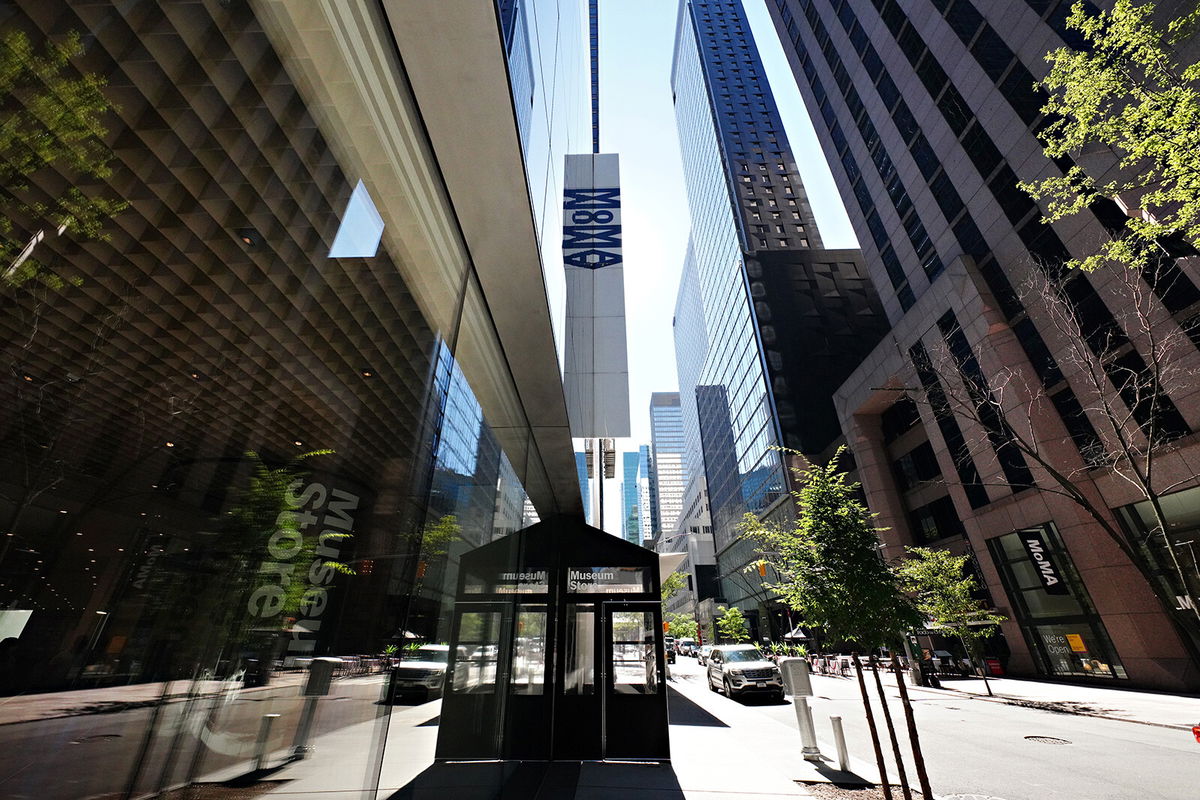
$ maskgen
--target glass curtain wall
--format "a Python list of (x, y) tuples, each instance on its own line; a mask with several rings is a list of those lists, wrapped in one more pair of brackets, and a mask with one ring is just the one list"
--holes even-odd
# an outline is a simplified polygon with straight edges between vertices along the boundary
[(718, 67), (707, 62), (695, 32), (691, 6), (682, 6), (672, 73), (676, 116), (692, 225), (690, 239), (703, 306), (703, 328), (707, 333), (706, 361), (696, 381), (696, 403), (717, 553), (731, 545), (737, 524), (746, 511), (762, 512), (782, 496), (784, 485), (783, 466), (778, 452), (770, 448), (779, 443), (759, 349), (731, 196), (704, 70)]
[[(432, 748), (420, 703), (442, 691), (450, 600), (462, 552), (521, 527), (528, 503), (520, 479), (530, 436), (507, 430), (502, 448), (459, 364), (504, 364), (476, 278), (471, 271), (378, 5), (331, 8), (288, 3), (41, 2), (0, 5), (0, 388), (0, 631), (0, 795), (13, 798), (137, 797), (190, 783), (233, 779), (266, 767), (299, 792), (399, 787)], [(379, 54), (391, 105), (371, 102), (353, 57)], [(403, 693), (386, 691), (391, 666), (420, 663)], [(313, 659), (329, 656), (332, 682), (314, 681)], [(411, 238), (428, 229), (451, 232), (433, 248)]]

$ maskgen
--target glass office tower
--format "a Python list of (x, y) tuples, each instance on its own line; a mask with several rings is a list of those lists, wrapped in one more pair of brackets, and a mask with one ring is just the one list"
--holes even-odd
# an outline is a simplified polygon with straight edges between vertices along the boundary
[(674, 532), (682, 510), (685, 468), (684, 457), (684, 435), (679, 392), (656, 392), (651, 395), (650, 412), (651, 434), (651, 477), (653, 517), (654, 521), (653, 536), (657, 538)]
[[(886, 330), (881, 307), (855, 250), (825, 250), (740, 0), (681, 0), (672, 73), (676, 116), (691, 217), (691, 239), (680, 288), (675, 324), (681, 391), (695, 392), (686, 403), (697, 417), (688, 423), (690, 452), (696, 451), (693, 430), (698, 431), (715, 544), (725, 598), (749, 611), (752, 630), (757, 632), (756, 614), (771, 601), (768, 592), (744, 579), (744, 567), (753, 557), (752, 545), (737, 538), (737, 527), (744, 514), (787, 516), (787, 477), (778, 447), (784, 445), (818, 461), (827, 458), (841, 435), (831, 395)], [(690, 465), (689, 506), (703, 496)]]
[[(0, 8), (4, 187), (0, 205), (0, 379), (7, 393), (0, 424), (0, 771), (8, 798), (136, 797), (201, 780), (224, 780), (253, 770), (259, 754), (295, 792), (396, 790), (425, 759), (416, 720), (392, 712), (408, 700), (385, 694), (385, 671), (411, 645), (444, 643), (461, 554), (522, 527), (528, 502), (544, 516), (581, 512), (535, 222), (522, 163), (520, 118), (509, 89), (495, 8), (444, 9), (434, 2), (248, 3), (85, 3), (45, 0)], [(568, 93), (571, 70), (556, 71), (554, 57), (529, 57), (538, 79)], [(403, 688), (436, 695), (445, 674), (432, 665)], [(308, 683), (314, 657), (337, 657), (333, 684)], [(468, 30), (480, 46), (448, 54), (440, 41)], [(453, 84), (460, 69), (475, 76), (470, 86)], [(309, 717), (301, 686), (318, 698)], [(530, 116), (529, 146), (543, 142)]]
[(642, 541), (642, 533), (640, 521), (638, 490), (638, 476), (640, 456), (638, 452), (627, 452), (622, 454), (622, 462), (623, 466), (621, 490), (622, 494), (623, 538), (630, 542), (641, 545)]

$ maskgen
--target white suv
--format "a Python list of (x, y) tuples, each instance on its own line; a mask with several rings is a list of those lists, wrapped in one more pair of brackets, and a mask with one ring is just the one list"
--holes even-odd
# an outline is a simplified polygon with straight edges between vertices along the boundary
[(711, 691), (724, 691), (729, 698), (748, 692), (769, 693), (782, 702), (784, 689), (781, 672), (775, 664), (767, 660), (755, 645), (716, 645), (707, 656), (707, 678)]

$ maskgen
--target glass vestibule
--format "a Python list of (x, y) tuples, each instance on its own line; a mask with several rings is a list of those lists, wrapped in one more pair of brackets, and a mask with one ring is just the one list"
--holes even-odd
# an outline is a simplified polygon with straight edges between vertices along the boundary
[(991, 553), (1039, 672), (1050, 676), (1116, 679), (1128, 676), (1053, 523), (1046, 523), (992, 539), (988, 542)]
[[(572, 520), (554, 520), (464, 555), (452, 650), (454, 677), (444, 698), (438, 745), (439, 759), (530, 759), (589, 760), (607, 758), (667, 759), (668, 749), (662, 621), (656, 554)], [(487, 684), (471, 677), (477, 669), (493, 669), (494, 680)], [(499, 635), (476, 635), (483, 627)]]

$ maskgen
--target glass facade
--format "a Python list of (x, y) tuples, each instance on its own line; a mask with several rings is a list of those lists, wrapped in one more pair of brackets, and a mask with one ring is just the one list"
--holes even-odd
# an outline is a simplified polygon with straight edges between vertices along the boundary
[(684, 434), (679, 393), (652, 393), (650, 408), (651, 438), (652, 500), (654, 527), (652, 532), (654, 536), (668, 535), (674, 531), (681, 515), (686, 465), (684, 459)]
[[(546, 475), (521, 407), (484, 291), (439, 170), (388, 22), (378, 4), (76, 3), (48, 0), (0, 8), (0, 63), (6, 100), (0, 114), (6, 192), (0, 202), (0, 350), (8, 399), (0, 416), (0, 733), (1, 795), (16, 798), (136, 797), (201, 780), (229, 780), (265, 762), (296, 792), (397, 790), (433, 757), (418, 702), (442, 689), (436, 649), (449, 638), (449, 610), (462, 554), (531, 522), (529, 478)], [(532, 14), (517, 10), (512, 58), (530, 63), (552, 98), (568, 98), (578, 72), (565, 45), (542, 54), (535, 38), (571, 32), (571, 13)], [(553, 157), (527, 158), (535, 206), (558, 207), (562, 146)], [(505, 119), (534, 153), (554, 150), (567, 128), (540, 129), (519, 98), (517, 120)], [(388, 669), (410, 663), (404, 695), (389, 693)], [(332, 657), (333, 683), (312, 682), (314, 657)]]
[[(763, 511), (782, 495), (785, 474), (778, 453), (770, 448), (779, 442), (749, 294), (739, 231), (742, 208), (751, 215), (787, 213), (777, 208), (781, 198), (768, 205), (761, 180), (743, 205), (734, 205), (738, 194), (723, 151), (725, 139), (759, 143), (764, 167), (768, 165), (765, 153), (786, 142), (769, 111), (759, 138), (751, 137), (753, 116), (731, 118), (713, 106), (711, 83), (728, 77), (733, 84), (766, 86), (761, 64), (750, 50), (750, 35), (740, 4), (683, 2), (676, 42), (672, 76), (676, 114), (691, 221), (691, 244), (706, 341), (704, 364), (695, 380), (696, 403), (717, 553), (732, 541), (736, 525), (746, 511)], [(687, 322), (691, 330), (700, 330), (701, 323), (691, 317)], [(728, 126), (740, 123), (744, 129), (733, 132)]]
[(1120, 517), (1146, 562), (1152, 566), (1155, 575), (1166, 595), (1175, 599), (1174, 613), (1178, 616), (1195, 618), (1200, 602), (1200, 562), (1197, 545), (1200, 534), (1200, 486), (1158, 497), (1158, 504), (1161, 514), (1161, 524), (1149, 499), (1117, 510)]
[(591, 492), (590, 477), (587, 464), (588, 453), (578, 452), (574, 453), (579, 484), (585, 511), (585, 519), (591, 525), (591, 501), (590, 496)]
[(623, 535), (627, 541), (640, 545), (642, 540), (642, 533), (640, 521), (638, 490), (638, 478), (640, 455), (636, 452), (624, 452), (622, 456), (622, 489)]
[(639, 447), (638, 476), (638, 496), (639, 518), (643, 544), (651, 538), (653, 533), (652, 495), (651, 490), (650, 449), (649, 445), (643, 445)]

